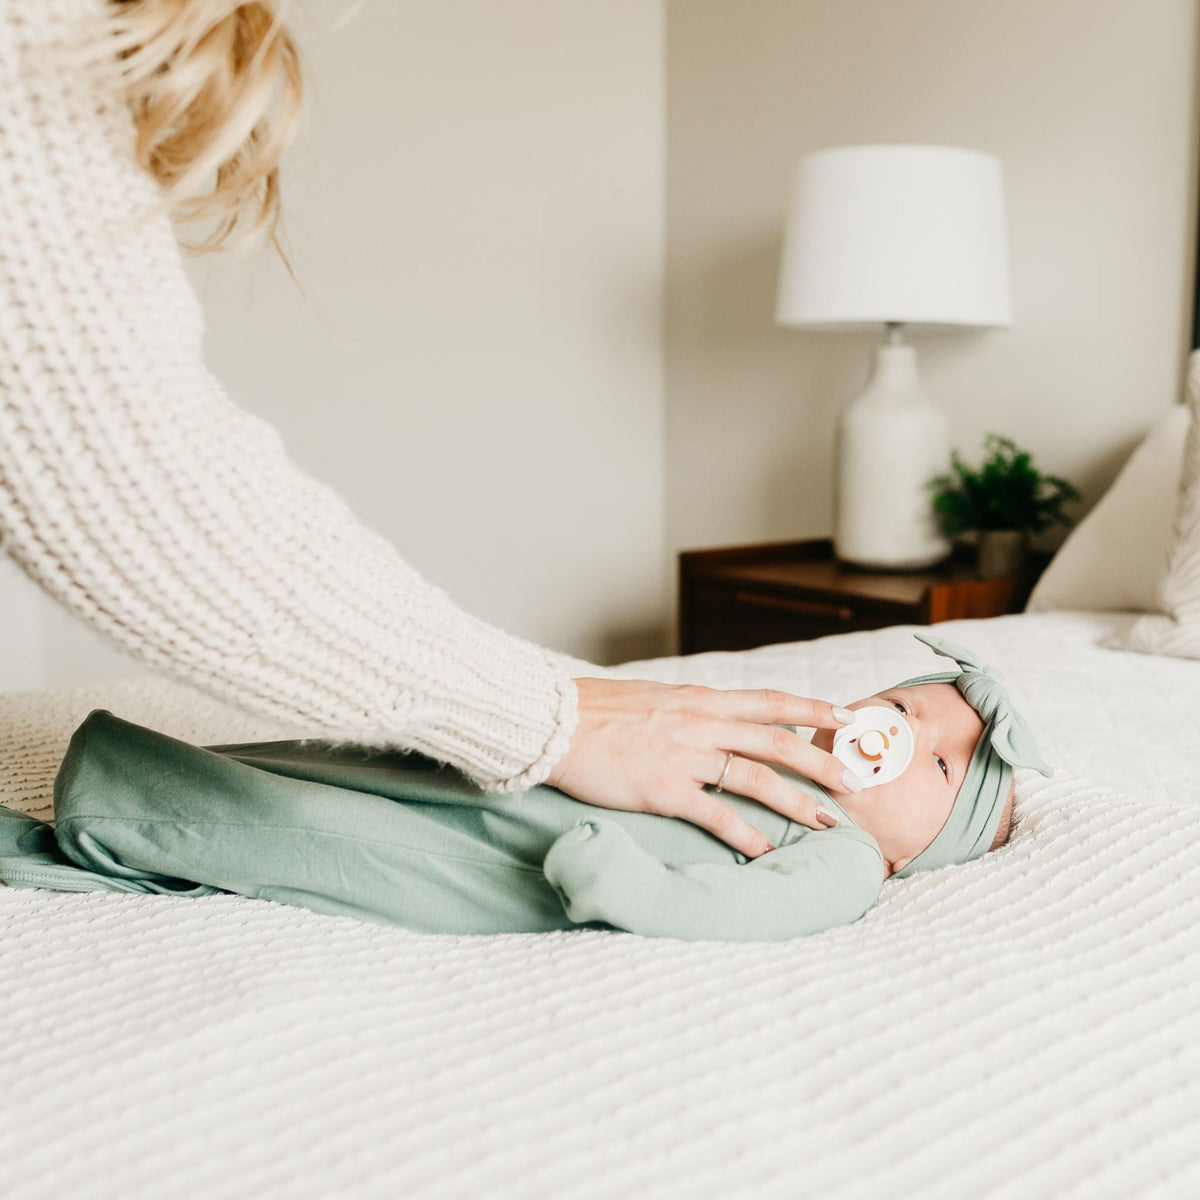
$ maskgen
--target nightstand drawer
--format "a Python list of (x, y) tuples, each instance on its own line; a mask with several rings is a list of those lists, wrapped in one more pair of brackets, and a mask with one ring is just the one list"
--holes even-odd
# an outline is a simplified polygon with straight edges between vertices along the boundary
[(1021, 576), (985, 580), (979, 577), (972, 554), (962, 547), (948, 560), (921, 572), (883, 572), (859, 570), (837, 562), (829, 539), (811, 540), (681, 552), (679, 559), (679, 647), (682, 654), (711, 650), (736, 650), (902, 624), (926, 625), (957, 618), (983, 618), (1020, 610), (1049, 555), (1035, 557)]
[(912, 614), (898, 614), (894, 609), (816, 595), (786, 594), (758, 588), (696, 582), (690, 591), (691, 619), (694, 636), (687, 652), (698, 652), (711, 649), (744, 649), (777, 642), (807, 640), (832, 634), (879, 628), (912, 618)]

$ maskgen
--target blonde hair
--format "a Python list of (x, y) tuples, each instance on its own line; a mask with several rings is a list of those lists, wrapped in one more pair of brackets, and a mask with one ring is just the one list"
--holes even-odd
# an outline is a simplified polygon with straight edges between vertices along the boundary
[(101, 82), (114, 88), (129, 104), (137, 124), (136, 159), (162, 185), (164, 207), (177, 222), (215, 221), (215, 227), (202, 240), (182, 243), (184, 250), (197, 255), (269, 242), (292, 270), (279, 238), (283, 231), (279, 163), (300, 128), (304, 76), (298, 49), (272, 0), (109, 0), (102, 20), (92, 27), (90, 63)]

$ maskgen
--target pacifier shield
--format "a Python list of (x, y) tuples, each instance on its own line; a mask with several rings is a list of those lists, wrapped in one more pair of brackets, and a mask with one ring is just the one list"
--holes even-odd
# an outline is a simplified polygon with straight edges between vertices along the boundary
[(882, 785), (899, 777), (912, 761), (916, 739), (906, 720), (895, 708), (873, 705), (855, 711), (854, 722), (835, 731), (832, 753), (861, 779), (865, 788)]

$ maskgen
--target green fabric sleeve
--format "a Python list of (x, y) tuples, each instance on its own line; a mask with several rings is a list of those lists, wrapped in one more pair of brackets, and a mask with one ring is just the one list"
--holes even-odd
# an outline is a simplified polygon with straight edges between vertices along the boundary
[(162, 893), (195, 897), (215, 894), (218, 889), (185, 881), (173, 881), (147, 875), (136, 878), (121, 878), (114, 875), (85, 869), (66, 857), (59, 846), (53, 827), (0, 804), (0, 882), (12, 887), (46, 889), (75, 892), (102, 891), (128, 893)]
[(834, 830), (815, 832), (747, 863), (674, 865), (661, 861), (641, 847), (623, 826), (609, 820), (581, 820), (555, 840), (543, 864), (543, 873), (559, 895), (570, 919), (576, 922), (599, 921), (638, 934), (700, 940), (786, 940), (856, 921), (877, 901), (884, 877), (882, 856), (866, 835)]

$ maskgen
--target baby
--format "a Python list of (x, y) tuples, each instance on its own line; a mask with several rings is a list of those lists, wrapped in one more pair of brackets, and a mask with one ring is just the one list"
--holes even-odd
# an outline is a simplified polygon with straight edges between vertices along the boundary
[[(907, 876), (919, 870), (970, 860), (1007, 842), (1015, 793), (1014, 765), (1035, 768), (1048, 776), (1051, 772), (1039, 756), (1031, 734), (1010, 704), (997, 675), (963, 649), (928, 635), (916, 634), (917, 639), (960, 664), (961, 671), (916, 677), (847, 706), (854, 711), (885, 705), (903, 716), (900, 726), (911, 731), (911, 762), (902, 772), (876, 789), (844, 795), (839, 806), (856, 825), (873, 836), (883, 859), (885, 875)], [(827, 751), (857, 731), (851, 726), (844, 731), (817, 730), (813, 742)], [(849, 754), (842, 752), (853, 767), (884, 756), (877, 752)], [(887, 738), (882, 737), (879, 752), (885, 749)]]
[(750, 799), (721, 794), (777, 848), (752, 861), (689, 822), (651, 814), (598, 809), (546, 786), (506, 795), (484, 794), (456, 772), (421, 756), (293, 741), (204, 748), (189, 745), (97, 710), (77, 729), (55, 782), (55, 828), (0, 807), (0, 877), (11, 885), (204, 896), (224, 891), (435, 933), (471, 934), (529, 932), (588, 926), (691, 939), (778, 940), (856, 921), (877, 901), (884, 879), (975, 859), (1005, 840), (1012, 807), (1014, 765), (1049, 772), (996, 675), (963, 650), (919, 633), (918, 637), (962, 670), (913, 678), (848, 707), (861, 711), (853, 726), (815, 735), (866, 780), (864, 790), (836, 801), (813, 781), (791, 774), (839, 823), (811, 830)]

